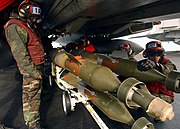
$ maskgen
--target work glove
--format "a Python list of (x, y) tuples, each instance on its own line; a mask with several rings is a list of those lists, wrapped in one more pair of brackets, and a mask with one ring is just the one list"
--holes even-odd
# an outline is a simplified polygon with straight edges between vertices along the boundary
[(155, 68), (160, 67), (160, 64), (148, 59), (144, 59), (144, 60), (139, 61), (137, 65), (137, 69), (141, 71), (147, 71), (147, 70)]

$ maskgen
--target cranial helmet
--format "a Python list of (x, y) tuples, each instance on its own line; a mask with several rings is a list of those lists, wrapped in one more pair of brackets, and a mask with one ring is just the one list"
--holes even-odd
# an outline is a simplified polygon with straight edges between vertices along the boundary
[(133, 52), (130, 44), (128, 43), (124, 43), (119, 46), (119, 50), (124, 51), (125, 51), (129, 54), (127, 55), (131, 55)]
[(36, 1), (24, 0), (26, 1), (24, 1), (20, 4), (18, 8), (19, 16), (24, 18), (27, 19), (28, 19), (32, 22), (40, 22), (37, 20), (42, 20), (40, 19), (41, 15), (41, 9), (37, 3)]
[(87, 45), (89, 40), (88, 40), (86, 36), (82, 36), (79, 40), (79, 43), (84, 46), (86, 46)]
[(150, 57), (157, 56), (163, 56), (165, 53), (165, 51), (163, 47), (162, 46), (161, 42), (156, 41), (152, 41), (146, 44), (146, 48), (143, 53), (143, 56), (146, 58), (152, 56)]

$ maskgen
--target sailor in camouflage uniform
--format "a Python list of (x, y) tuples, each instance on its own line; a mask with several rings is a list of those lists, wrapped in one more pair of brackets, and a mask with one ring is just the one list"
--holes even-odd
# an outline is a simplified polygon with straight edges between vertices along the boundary
[(36, 31), (36, 23), (38, 20), (41, 13), (41, 12), (40, 8), (36, 2), (31, 2), (33, 1), (26, 0), (20, 4), (18, 11), (19, 11), (19, 15), (17, 14), (11, 14), (10, 19), (4, 27), (6, 37), (14, 57), (17, 63), (18, 67), (20, 71), (23, 76), (23, 92), (22, 90), (23, 111), (24, 119), (29, 129), (44, 129), (41, 127), (40, 120), (40, 115), (39, 111), (40, 105), (40, 98), (42, 86), (42, 74), (44, 59), (44, 50), (41, 42), (40, 37)]

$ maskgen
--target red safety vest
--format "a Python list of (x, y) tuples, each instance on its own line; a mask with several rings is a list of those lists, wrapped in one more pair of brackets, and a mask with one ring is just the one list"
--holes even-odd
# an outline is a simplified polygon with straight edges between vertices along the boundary
[[(172, 91), (168, 90), (167, 90), (165, 85), (159, 82), (149, 82), (151, 83), (146, 83), (146, 85), (148, 89), (151, 93), (158, 94), (164, 94), (172, 97), (173, 99), (174, 97), (174, 93)], [(160, 63), (163, 64), (170, 62), (170, 60), (165, 58), (164, 57)]]
[(91, 53), (95, 51), (95, 49), (93, 45), (91, 44), (89, 44), (85, 46), (84, 49), (85, 50), (88, 52), (92, 52)]
[(7, 27), (12, 24), (17, 24), (24, 28), (27, 32), (29, 36), (28, 38), (29, 40), (27, 45), (28, 51), (32, 60), (36, 66), (37, 65), (44, 63), (45, 59), (44, 61), (44, 49), (42, 44), (41, 41), (40, 37), (38, 37), (36, 33), (33, 32), (30, 28), (26, 26), (26, 22), (24, 22), (20, 20), (14, 19), (10, 19), (6, 25), (4, 27), (5, 31)]

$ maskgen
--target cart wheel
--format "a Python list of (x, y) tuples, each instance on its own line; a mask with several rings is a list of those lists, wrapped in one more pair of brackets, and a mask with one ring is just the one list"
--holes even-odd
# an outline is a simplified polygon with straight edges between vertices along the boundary
[(69, 115), (71, 111), (71, 99), (70, 95), (67, 91), (63, 91), (62, 99), (63, 101), (63, 108), (65, 115)]
[(138, 120), (136, 120), (134, 124), (133, 124), (131, 129), (154, 129), (154, 125), (150, 122), (144, 117), (139, 118)]

